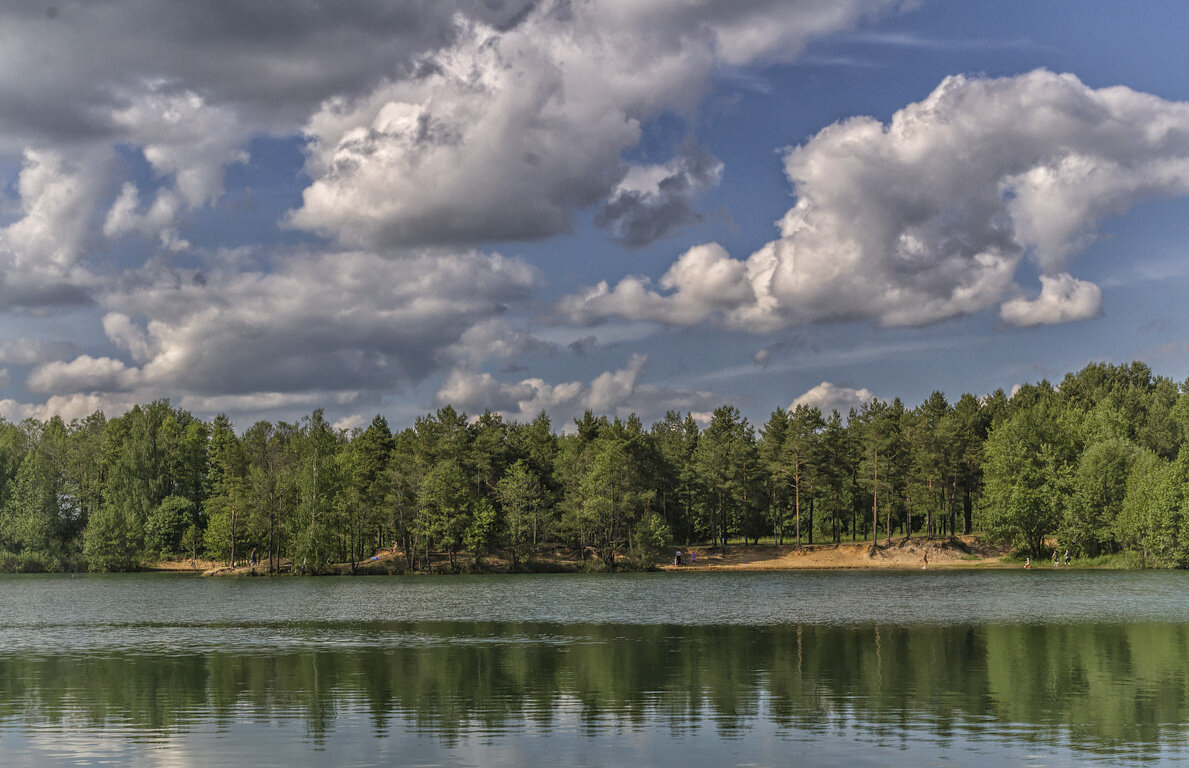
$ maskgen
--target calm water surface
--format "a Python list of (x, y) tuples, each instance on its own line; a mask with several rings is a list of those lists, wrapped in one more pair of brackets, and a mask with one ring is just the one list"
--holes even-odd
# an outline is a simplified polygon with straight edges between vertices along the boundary
[(228, 580), (156, 575), (0, 577), (0, 762), (5, 766), (563, 765), (567, 766), (1174, 765), (1189, 764), (1189, 572), (1038, 572), (771, 573), (275, 579)]

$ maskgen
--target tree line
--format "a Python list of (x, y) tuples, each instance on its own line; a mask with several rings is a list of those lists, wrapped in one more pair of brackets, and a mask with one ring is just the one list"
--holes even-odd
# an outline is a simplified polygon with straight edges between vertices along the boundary
[(544, 413), (528, 423), (509, 422), (489, 411), (472, 420), (448, 405), (394, 433), (381, 415), (363, 429), (335, 429), (318, 409), (298, 423), (260, 421), (239, 434), (224, 414), (206, 422), (164, 400), (134, 407), (119, 418), (0, 422), (0, 570), (131, 570), (156, 557), (207, 557), (235, 565), (254, 555), (265, 570), (319, 573), (335, 562), (356, 565), (383, 548), (399, 552), (407, 571), (472, 568), (497, 553), (515, 569), (533, 568), (533, 557), (545, 547), (564, 548), (601, 569), (653, 563), (667, 546), (700, 543), (721, 547), (733, 542), (800, 544), (981, 532), (1036, 557), (1047, 551), (1053, 538), (1079, 556), (1135, 551), (1148, 565), (1185, 567), (1189, 560), (1189, 396), (1184, 385), (1154, 374), (1144, 363), (1090, 365), (1055, 386), (1046, 381), (980, 397), (965, 393), (954, 404), (937, 391), (916, 408), (875, 399), (843, 415), (803, 405), (774, 411), (758, 429), (729, 404), (716, 409), (706, 426), (673, 410), (648, 428), (637, 416), (613, 419), (588, 412), (559, 434)]

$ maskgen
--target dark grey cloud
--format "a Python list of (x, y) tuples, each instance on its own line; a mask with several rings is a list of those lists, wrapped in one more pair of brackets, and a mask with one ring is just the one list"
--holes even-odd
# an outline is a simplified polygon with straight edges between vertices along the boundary
[(701, 220), (694, 207), (700, 193), (716, 185), (721, 177), (722, 163), (703, 148), (693, 143), (685, 145), (677, 158), (663, 166), (632, 168), (595, 216), (595, 226), (610, 228), (617, 243), (630, 248), (640, 248), (674, 233), (687, 224)]
[(110, 0), (62, 3), (56, 16), (48, 18), (42, 2), (15, 0), (0, 8), (0, 132), (30, 141), (120, 135), (105, 117), (121, 94), (147, 80), (173, 81), (217, 104), (234, 103), (247, 120), (291, 132), (324, 98), (361, 93), (381, 79), (407, 72), (415, 55), (449, 44), (457, 33), (454, 15), (461, 12), (486, 23), (505, 26), (523, 14), (530, 2), (472, 3), (447, 0), (340, 0), (330, 4), (316, 0), (195, 0), (191, 2), (162, 2), (158, 0)]
[(587, 335), (568, 344), (567, 347), (576, 354), (580, 356), (584, 355), (599, 342), (595, 335)]

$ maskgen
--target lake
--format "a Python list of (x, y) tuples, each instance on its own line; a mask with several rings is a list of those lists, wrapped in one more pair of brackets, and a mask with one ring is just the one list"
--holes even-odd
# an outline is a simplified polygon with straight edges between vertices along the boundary
[(120, 765), (173, 767), (350, 765), (779, 766), (1180, 765), (1189, 761), (1189, 572), (1037, 571), (726, 573), (421, 577), (204, 579), (174, 575), (0, 576), (0, 752), (4, 766)]

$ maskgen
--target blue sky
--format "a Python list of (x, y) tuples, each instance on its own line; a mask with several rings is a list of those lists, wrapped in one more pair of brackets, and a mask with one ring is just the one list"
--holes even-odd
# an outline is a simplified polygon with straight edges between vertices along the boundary
[(871, 396), (917, 404), (936, 388), (953, 398), (1062, 375), (1092, 361), (1148, 361), (1158, 373), (1183, 381), (1189, 359), (1184, 246), (1189, 222), (1189, 55), (1180, 33), (1189, 26), (1185, 3), (843, 0), (446, 2), (253, 3), (114, 0), (105, 4), (16, 2), (0, 12), (0, 173), (5, 183), (0, 215), (0, 412), (8, 419), (121, 412), (132, 403), (165, 397), (205, 418), (223, 410), (244, 427), (259, 418), (294, 420), (318, 406), (345, 428), (383, 412), (397, 426), (448, 401), (472, 414), (488, 408), (520, 420), (546, 409), (560, 426), (585, 409), (654, 420), (669, 407), (702, 415), (729, 401), (756, 422), (795, 401), (843, 409)]

